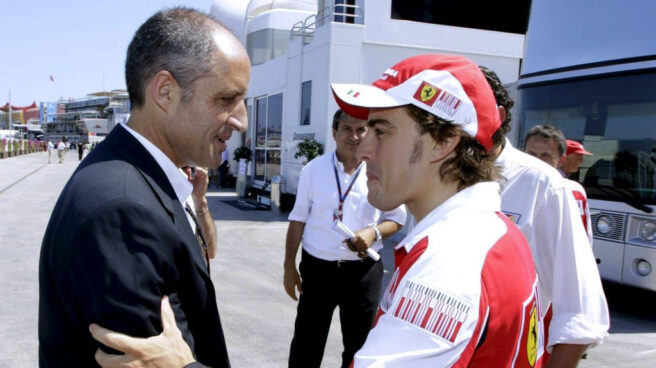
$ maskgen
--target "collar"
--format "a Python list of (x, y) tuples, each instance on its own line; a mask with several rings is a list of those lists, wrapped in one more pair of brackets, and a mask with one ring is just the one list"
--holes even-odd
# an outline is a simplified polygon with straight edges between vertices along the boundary
[[(345, 175), (349, 176), (350, 175), (345, 172), (343, 163), (339, 160), (336, 154), (336, 150), (335, 150), (332, 155), (332, 161), (335, 167), (341, 172)], [(364, 168), (365, 162), (363, 161), (362, 160), (355, 170), (354, 173), (359, 169)]]
[(121, 124), (122, 127), (138, 140), (151, 155), (164, 172), (172, 187), (180, 203), (184, 206), (184, 202), (188, 199), (192, 192), (193, 186), (187, 179), (182, 171), (156, 146), (146, 138), (125, 124)]
[(457, 193), (435, 208), (413, 228), (399, 244), (395, 248), (405, 247), (408, 254), (417, 242), (426, 235), (427, 232), (431, 227), (440, 222), (447, 221), (452, 217), (456, 217), (460, 218), (469, 214), (484, 212), (499, 212), (501, 207), (500, 186), (498, 182), (481, 182), (466, 188)]

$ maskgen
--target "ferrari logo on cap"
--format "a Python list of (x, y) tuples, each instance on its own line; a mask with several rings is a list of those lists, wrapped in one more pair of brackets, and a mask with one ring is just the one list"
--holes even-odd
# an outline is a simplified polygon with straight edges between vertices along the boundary
[(429, 83), (424, 81), (419, 87), (413, 97), (417, 100), (429, 106), (432, 106), (436, 99), (440, 90), (436, 87)]

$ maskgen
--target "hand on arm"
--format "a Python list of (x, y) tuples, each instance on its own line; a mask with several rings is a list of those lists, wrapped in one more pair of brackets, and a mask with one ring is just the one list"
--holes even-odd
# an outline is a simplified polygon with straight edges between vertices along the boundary
[(304, 229), (305, 223), (296, 221), (290, 221), (286, 239), (286, 247), (284, 263), (284, 274), (283, 281), (286, 293), (294, 300), (297, 301), (296, 290), (300, 293), (302, 293), (302, 287), (301, 278), (296, 266), (296, 257)]
[(136, 338), (106, 329), (96, 324), (91, 324), (89, 329), (93, 338), (104, 345), (124, 353), (124, 355), (107, 354), (100, 349), (96, 351), (95, 358), (99, 365), (104, 368), (121, 367), (149, 367), (174, 368), (183, 367), (195, 361), (190, 349), (184, 340), (181, 333), (176, 324), (175, 318), (167, 296), (164, 296), (161, 303), (161, 315), (163, 331), (160, 335), (147, 338)]

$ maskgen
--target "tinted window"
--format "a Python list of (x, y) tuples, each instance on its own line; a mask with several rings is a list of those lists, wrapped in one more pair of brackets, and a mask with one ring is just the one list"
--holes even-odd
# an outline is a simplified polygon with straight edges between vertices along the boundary
[(301, 100), (301, 120), (300, 125), (310, 125), (311, 101), (311, 97), (312, 81), (307, 81), (302, 83)]
[(391, 18), (395, 19), (462, 27), (522, 34), (526, 34), (531, 3), (531, 0), (490, 1), (458, 0), (392, 0)]
[(590, 198), (613, 200), (629, 197), (648, 204), (656, 204), (656, 73), (641, 74), (611, 77), (531, 87), (520, 90), (520, 131), (521, 137), (532, 127), (538, 124), (551, 124), (562, 130), (567, 138), (581, 142), (594, 156), (584, 156), (583, 165), (573, 179), (583, 184)]

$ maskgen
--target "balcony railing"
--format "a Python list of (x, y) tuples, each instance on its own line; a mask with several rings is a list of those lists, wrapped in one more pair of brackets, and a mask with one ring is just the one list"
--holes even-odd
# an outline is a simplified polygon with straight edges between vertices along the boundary
[(327, 6), (322, 9), (315, 14), (308, 16), (305, 20), (295, 23), (292, 27), (290, 34), (290, 41), (299, 37), (303, 38), (303, 44), (309, 44), (312, 40), (317, 26), (323, 25), (326, 20), (330, 19), (334, 22), (341, 23), (360, 24), (364, 24), (364, 12), (359, 6), (347, 4), (337, 4), (333, 7)]

